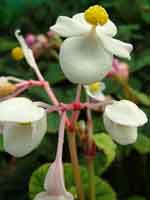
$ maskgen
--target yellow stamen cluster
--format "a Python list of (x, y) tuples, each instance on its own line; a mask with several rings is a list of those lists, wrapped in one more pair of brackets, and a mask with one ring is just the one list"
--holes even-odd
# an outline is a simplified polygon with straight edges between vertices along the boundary
[(107, 12), (104, 7), (97, 5), (96, 5), (89, 7), (84, 13), (84, 17), (87, 22), (95, 26), (96, 25), (101, 24), (99, 25), (104, 25), (106, 22), (107, 24), (107, 22), (109, 18), (109, 16)]
[(17, 61), (21, 60), (25, 57), (24, 56), (22, 49), (19, 47), (14, 48), (12, 49), (11, 54), (12, 58)]
[(95, 82), (97, 83), (93, 83), (89, 85), (89, 88), (92, 93), (99, 92), (101, 88), (101, 86), (100, 82)]
[(5, 82), (7, 83), (0, 83), (0, 98), (3, 97), (7, 96), (11, 94), (16, 90), (16, 86), (15, 85), (8, 82), (9, 83)]

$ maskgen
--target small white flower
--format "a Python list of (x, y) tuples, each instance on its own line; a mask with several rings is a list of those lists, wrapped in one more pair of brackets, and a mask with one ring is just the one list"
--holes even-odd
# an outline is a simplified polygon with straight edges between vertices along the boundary
[(140, 109), (139, 109), (137, 105), (130, 101), (126, 100), (119, 100), (121, 101), (116, 101), (112, 104), (111, 105), (107, 105), (104, 112), (104, 124), (106, 129), (115, 141), (123, 145), (131, 144), (135, 142), (137, 138), (137, 127), (140, 126), (141, 126), (146, 123), (148, 119), (147, 118), (144, 112)]
[(93, 83), (89, 85), (85, 85), (84, 87), (86, 91), (87, 95), (93, 99), (95, 99), (97, 101), (103, 101), (105, 100), (105, 96), (104, 96), (103, 92), (105, 88), (105, 84), (102, 82), (95, 82), (97, 83)]
[(47, 125), (46, 111), (42, 108), (38, 107), (30, 100), (26, 98), (22, 97), (15, 97), (17, 98), (12, 98), (8, 100), (4, 101), (0, 103), (0, 122), (3, 126), (2, 130), (3, 134), (4, 142), (4, 148), (7, 152), (16, 157), (20, 157), (24, 156), (29, 153), (39, 145), (45, 133), (46, 133)]
[(95, 5), (91, 7), (84, 12), (86, 13), (79, 13), (75, 15), (71, 18), (65, 16), (61, 16), (57, 18), (56, 24), (49, 28), (63, 37), (69, 37), (63, 43), (60, 50), (60, 64), (63, 71), (65, 75), (71, 82), (83, 84), (89, 84), (101, 80), (111, 70), (112, 64), (113, 55), (115, 55), (124, 58), (130, 58), (130, 53), (133, 49), (132, 45), (112, 38), (117, 33), (117, 29), (115, 25), (108, 17), (106, 10), (100, 6)]

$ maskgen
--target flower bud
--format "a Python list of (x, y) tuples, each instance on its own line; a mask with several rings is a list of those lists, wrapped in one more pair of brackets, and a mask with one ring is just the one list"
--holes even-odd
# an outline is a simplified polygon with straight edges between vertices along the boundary
[(127, 64), (123, 62), (119, 62), (119, 60), (115, 59), (113, 59), (112, 68), (112, 69), (108, 74), (107, 76), (110, 77), (116, 77), (123, 80), (128, 80), (129, 76), (129, 68), (128, 64)]
[(17, 61), (19, 61), (23, 59), (24, 58), (24, 54), (21, 48), (20, 47), (16, 47), (12, 49), (11, 54), (12, 58)]
[(47, 37), (43, 34), (39, 34), (37, 37), (37, 41), (41, 43), (43, 47), (46, 47), (44, 48), (48, 47), (48, 41)]
[(9, 81), (1, 81), (0, 79), (0, 98), (3, 97), (7, 96), (13, 93), (16, 89), (16, 85), (8, 82)]
[(28, 46), (31, 47), (33, 47), (31, 46), (35, 43), (36, 39), (35, 35), (31, 33), (29, 33), (28, 35), (27, 33), (25, 40)]
[(48, 37), (50, 38), (54, 36), (56, 34), (52, 31), (48, 31), (47, 34)]

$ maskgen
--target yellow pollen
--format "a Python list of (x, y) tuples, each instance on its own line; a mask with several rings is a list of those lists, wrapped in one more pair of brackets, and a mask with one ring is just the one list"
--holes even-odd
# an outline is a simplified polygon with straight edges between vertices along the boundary
[(107, 12), (104, 7), (97, 5), (96, 5), (89, 7), (84, 13), (84, 17), (87, 22), (95, 26), (96, 25), (101, 24), (99, 25), (103, 25), (106, 24), (109, 18), (109, 16)]
[(21, 60), (25, 57), (24, 56), (22, 49), (19, 47), (14, 48), (12, 49), (11, 54), (12, 58), (17, 61)]
[(94, 93), (100, 91), (101, 87), (101, 86), (100, 82), (95, 82), (97, 83), (93, 83), (89, 85), (89, 88), (92, 93)]
[(21, 122), (19, 123), (18, 124), (18, 125), (25, 126), (30, 126), (31, 124), (31, 122)]

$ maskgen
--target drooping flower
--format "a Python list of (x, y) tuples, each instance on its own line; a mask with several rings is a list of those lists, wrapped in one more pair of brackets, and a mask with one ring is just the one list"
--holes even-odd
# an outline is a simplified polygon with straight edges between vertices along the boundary
[(130, 101), (126, 100), (121, 100), (119, 101), (114, 101), (114, 103), (110, 105), (107, 105), (104, 112), (104, 118), (103, 116), (105, 128), (108, 132), (117, 143), (124, 145), (131, 144), (135, 142), (137, 138), (137, 127), (141, 126), (147, 122), (147, 118), (144, 112), (140, 109), (139, 109), (137, 105)]
[(116, 77), (122, 80), (128, 80), (129, 76), (129, 68), (128, 64), (127, 64), (123, 62), (121, 62), (117, 59), (113, 59), (112, 68), (112, 70), (106, 75), (109, 77)]
[(108, 15), (106, 11), (103, 7), (97, 5), (89, 8), (83, 13), (79, 13), (75, 15), (71, 18), (65, 16), (61, 16), (57, 18), (56, 24), (49, 28), (63, 37), (68, 37), (63, 43), (60, 50), (60, 63), (62, 70), (67, 78), (72, 82), (77, 83), (84, 84), (88, 84), (99, 81), (106, 76), (107, 73), (111, 70), (112, 64), (113, 55), (124, 58), (130, 59), (130, 53), (133, 49), (132, 45), (112, 38), (117, 34), (117, 29), (114, 23), (110, 20)]
[(0, 122), (3, 126), (2, 130), (4, 141), (4, 147), (5, 151), (16, 157), (21, 157), (26, 155), (29, 153), (39, 145), (43, 137), (46, 132), (47, 126), (46, 111), (42, 108), (38, 107), (30, 100), (26, 98), (22, 97), (15, 97), (17, 98), (12, 98), (8, 100), (4, 101), (0, 103)]
[(105, 84), (102, 82), (95, 82), (97, 83), (93, 83), (89, 85), (85, 85), (84, 87), (88, 96), (97, 101), (104, 101), (105, 99), (105, 95), (104, 97), (103, 91), (105, 88)]
[(67, 192), (66, 187), (65, 189), (64, 178), (63, 169), (62, 158), (63, 144), (64, 138), (65, 120), (66, 115), (67, 114), (63, 113), (59, 129), (59, 134), (57, 150), (56, 158), (54, 162), (51, 165), (49, 169), (44, 182), (44, 186), (45, 192), (42, 192), (36, 195), (34, 200), (73, 200), (73, 197), (71, 193)]

